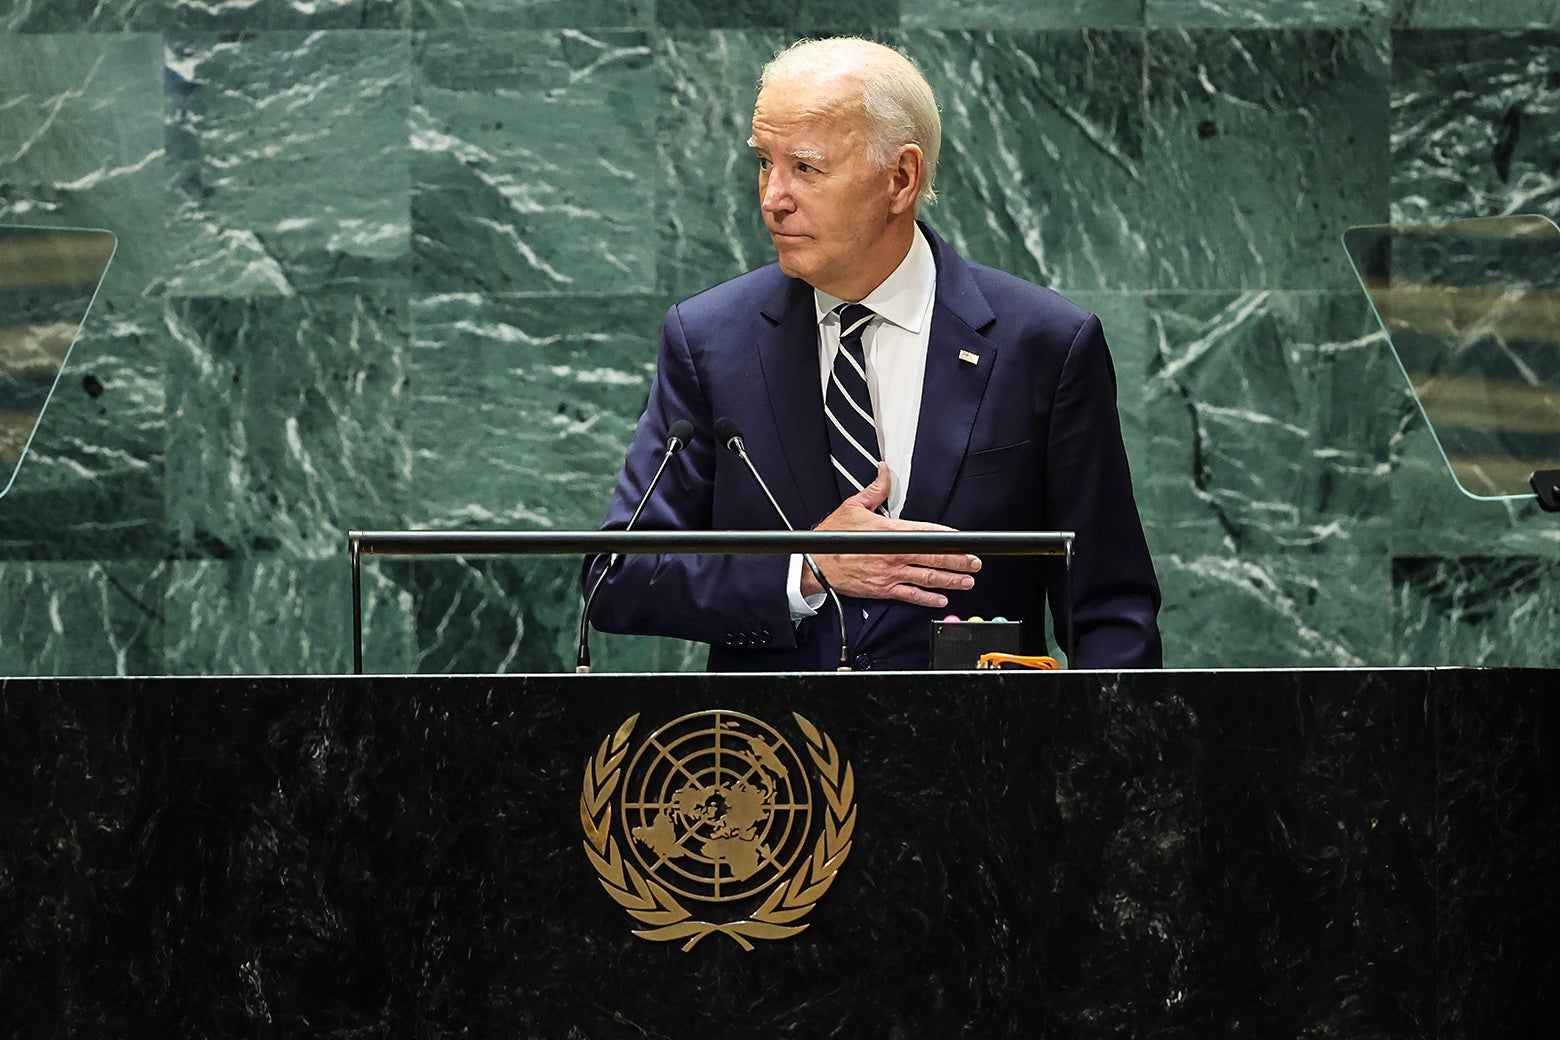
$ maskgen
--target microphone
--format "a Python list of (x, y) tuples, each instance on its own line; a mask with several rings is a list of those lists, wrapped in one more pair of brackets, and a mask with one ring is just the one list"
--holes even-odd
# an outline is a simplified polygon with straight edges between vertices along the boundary
[[(686, 447), (692, 435), (693, 429), (691, 422), (685, 419), (678, 419), (669, 426), (661, 461), (624, 530), (631, 530), (647, 505), (671, 458)], [(581, 615), (577, 654), (576, 673), (588, 673), (591, 669), (588, 639), (590, 614), (594, 600), (605, 580), (620, 561), (621, 554), (613, 553), (602, 571), (585, 596)]]
[[(714, 424), (714, 432), (721, 445), (739, 456), (745, 464), (787, 530), (795, 530), (747, 453), (740, 428), (731, 417), (719, 417)], [(843, 609), (840, 599), (809, 553), (803, 552), (802, 559), (832, 602), (837, 613), (839, 624), (840, 661), (836, 671), (852, 671), (848, 632)]]

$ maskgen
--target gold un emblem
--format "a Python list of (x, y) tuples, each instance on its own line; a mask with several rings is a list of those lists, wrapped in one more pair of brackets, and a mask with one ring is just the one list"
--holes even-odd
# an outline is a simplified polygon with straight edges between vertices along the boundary
[[(784, 939), (798, 934), (808, 926), (803, 920), (827, 891), (850, 851), (855, 821), (853, 768), (841, 758), (832, 740), (799, 714), (793, 714), (807, 753), (806, 761), (777, 730), (757, 718), (737, 712), (718, 710), (685, 715), (659, 728), (631, 752), (629, 741), (639, 716), (629, 717), (586, 763), (580, 805), (585, 849), (606, 892), (643, 926), (634, 935), (653, 941), (684, 940), (685, 953), (706, 936), (720, 932), (750, 951), (754, 940)], [(815, 772), (823, 798), (815, 803), (809, 775)]]

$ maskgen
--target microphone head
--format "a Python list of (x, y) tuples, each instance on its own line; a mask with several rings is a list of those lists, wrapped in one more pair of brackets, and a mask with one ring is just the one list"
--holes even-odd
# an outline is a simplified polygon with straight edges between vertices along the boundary
[(714, 431), (718, 442), (728, 449), (735, 451), (742, 445), (742, 434), (740, 428), (736, 422), (728, 416), (724, 416), (717, 419), (714, 425)]
[(667, 449), (674, 452), (680, 450), (688, 444), (693, 432), (693, 427), (690, 421), (686, 419), (680, 419), (673, 422), (668, 429)]

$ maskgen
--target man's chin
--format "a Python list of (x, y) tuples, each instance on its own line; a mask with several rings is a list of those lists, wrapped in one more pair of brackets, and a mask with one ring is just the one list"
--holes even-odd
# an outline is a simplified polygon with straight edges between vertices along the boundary
[(778, 263), (782, 272), (791, 277), (804, 278), (809, 267), (805, 262), (803, 249), (798, 248), (799, 244), (796, 239), (788, 240), (775, 238), (774, 241)]

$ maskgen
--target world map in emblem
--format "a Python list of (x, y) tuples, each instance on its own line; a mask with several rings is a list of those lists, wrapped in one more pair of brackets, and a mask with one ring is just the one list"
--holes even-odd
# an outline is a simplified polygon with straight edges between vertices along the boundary
[(668, 889), (696, 900), (719, 902), (747, 898), (784, 877), (807, 847), (811, 827), (812, 799), (805, 764), (787, 740), (765, 722), (733, 711), (713, 711), (686, 716), (658, 729), (641, 745), (627, 768), (620, 806), (629, 847), (645, 871)]

